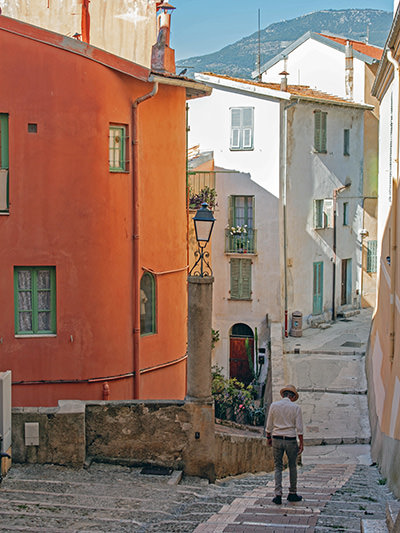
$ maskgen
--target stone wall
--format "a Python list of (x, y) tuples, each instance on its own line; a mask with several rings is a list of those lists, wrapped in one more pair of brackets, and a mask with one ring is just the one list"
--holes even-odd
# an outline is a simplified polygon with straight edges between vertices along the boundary
[(259, 472), (263, 471), (268, 472), (273, 470), (274, 466), (273, 461), (272, 448), (268, 447), (266, 439), (261, 437), (243, 436), (216, 433), (216, 477), (221, 478), (246, 472)]
[[(186, 474), (204, 477), (214, 482), (215, 478), (247, 472), (272, 470), (272, 454), (264, 439), (257, 437), (243, 437), (215, 434), (213, 403), (170, 401), (133, 401), (96, 402), (62, 401), (57, 408), (14, 408), (12, 414), (12, 453), (14, 462), (25, 463), (49, 463), (82, 467), (87, 460), (135, 465), (153, 464), (183, 470)], [(25, 441), (25, 426), (26, 422), (37, 422), (39, 426), (39, 445), (27, 445)]]

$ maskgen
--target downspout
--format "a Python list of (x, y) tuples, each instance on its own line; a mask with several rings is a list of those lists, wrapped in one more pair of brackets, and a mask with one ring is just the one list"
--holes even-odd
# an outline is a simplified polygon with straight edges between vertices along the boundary
[(140, 215), (139, 210), (140, 206), (139, 175), (139, 143), (138, 120), (138, 105), (156, 95), (158, 91), (158, 82), (154, 82), (152, 91), (138, 98), (132, 102), (131, 113), (131, 124), (132, 138), (131, 149), (132, 171), (132, 205), (133, 209), (132, 220), (132, 236), (133, 240), (132, 251), (132, 307), (133, 329), (133, 368), (134, 372), (133, 391), (133, 399), (139, 398), (140, 390), (139, 384), (140, 376), (140, 270)]
[[(390, 337), (390, 360), (393, 364), (395, 345), (395, 320), (396, 298), (396, 294), (397, 248), (397, 190), (399, 174), (399, 156), (400, 124), (400, 120), (397, 121), (396, 156), (396, 166), (395, 183), (391, 186), (393, 187), (392, 198), (392, 240), (390, 255), (391, 274), (391, 290), (390, 303), (391, 307), (390, 328), (389, 339)], [(395, 86), (397, 86), (398, 96), (398, 103), (397, 112), (395, 116), (399, 117), (400, 107), (400, 64), (393, 56), (392, 50), (387, 50), (387, 60), (393, 65), (395, 74)]]
[(282, 194), (283, 214), (283, 238), (284, 242), (283, 249), (284, 271), (284, 331), (285, 337), (288, 337), (288, 304), (287, 259), (287, 216), (286, 212), (287, 202), (287, 170), (288, 138), (287, 111), (291, 108), (298, 104), (300, 100), (298, 100), (284, 107), (284, 121), (283, 128), (284, 126), (283, 139), (284, 144), (283, 155), (283, 190)]

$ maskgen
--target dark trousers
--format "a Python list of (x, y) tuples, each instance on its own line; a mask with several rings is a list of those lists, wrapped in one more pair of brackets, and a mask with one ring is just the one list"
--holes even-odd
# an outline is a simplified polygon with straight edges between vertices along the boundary
[(297, 439), (291, 440), (279, 439), (273, 438), (272, 440), (275, 475), (275, 495), (282, 496), (282, 481), (283, 459), (284, 452), (288, 457), (290, 485), (289, 492), (291, 494), (297, 494), (297, 461), (298, 449)]

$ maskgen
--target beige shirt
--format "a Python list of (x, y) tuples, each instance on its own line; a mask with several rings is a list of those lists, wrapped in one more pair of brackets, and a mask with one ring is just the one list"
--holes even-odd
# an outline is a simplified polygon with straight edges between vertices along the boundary
[(303, 435), (303, 427), (302, 412), (300, 406), (296, 404), (286, 397), (271, 404), (269, 411), (266, 428), (267, 434), (272, 434), (272, 436), (279, 436), (296, 437), (296, 430), (298, 435)]

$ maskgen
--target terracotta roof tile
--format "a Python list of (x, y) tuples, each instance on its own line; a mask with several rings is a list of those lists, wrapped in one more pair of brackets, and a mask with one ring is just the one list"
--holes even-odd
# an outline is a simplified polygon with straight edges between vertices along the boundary
[[(303, 85), (288, 85), (287, 90), (282, 92), (287, 92), (293, 95), (306, 98), (311, 98), (315, 100), (343, 103), (350, 105), (352, 104), (357, 105), (353, 102), (344, 98), (310, 88), (309, 86)], [(204, 75), (213, 76), (220, 78), (254, 86), (263, 87), (274, 90), (281, 91), (280, 83), (270, 83), (260, 82), (232, 77), (226, 75), (216, 74), (205, 71)]]
[(320, 35), (331, 40), (340, 44), (346, 45), (347, 40), (352, 45), (353, 49), (363, 54), (375, 59), (380, 60), (382, 56), (383, 50), (381, 48), (358, 41), (343, 38), (324, 34), (320, 33)]

